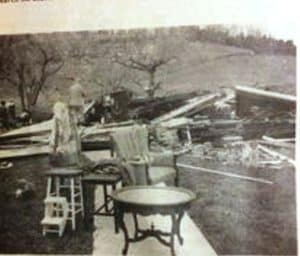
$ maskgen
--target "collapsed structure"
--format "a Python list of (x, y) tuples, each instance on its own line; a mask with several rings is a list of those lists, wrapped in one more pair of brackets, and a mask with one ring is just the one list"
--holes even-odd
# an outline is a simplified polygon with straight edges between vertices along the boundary
[[(129, 111), (134, 119), (127, 121), (104, 124), (94, 123), (87, 127), (79, 127), (84, 151), (85, 150), (110, 148), (110, 134), (121, 127), (133, 125), (138, 120), (146, 120), (150, 129), (156, 133), (155, 141), (165, 146), (172, 143), (170, 134), (179, 131), (185, 127), (189, 127), (194, 145), (193, 156), (202, 159), (218, 161), (228, 164), (239, 164), (249, 166), (271, 166), (278, 169), (283, 163), (294, 164), (295, 144), (295, 123), (296, 97), (238, 85), (234, 90), (225, 89), (223, 93), (206, 93), (201, 95), (187, 94), (167, 97), (142, 101), (131, 102)], [(45, 154), (49, 154), (48, 140), (52, 119), (44, 122), (20, 128), (0, 135), (0, 159), (4, 160), (19, 157)], [(92, 107), (88, 106), (87, 111)]]

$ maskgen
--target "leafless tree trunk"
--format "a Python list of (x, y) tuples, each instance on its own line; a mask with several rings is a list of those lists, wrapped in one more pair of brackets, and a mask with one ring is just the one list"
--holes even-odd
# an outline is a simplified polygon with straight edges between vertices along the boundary
[(0, 38), (0, 40), (7, 41), (1, 43), (0, 50), (0, 80), (5, 81), (14, 86), (17, 90), (23, 111), (32, 111), (37, 102), (39, 96), (42, 89), (45, 85), (48, 79), (61, 69), (64, 63), (61, 56), (59, 54), (51, 45), (45, 45), (37, 41), (31, 36), (22, 36), (19, 38)]

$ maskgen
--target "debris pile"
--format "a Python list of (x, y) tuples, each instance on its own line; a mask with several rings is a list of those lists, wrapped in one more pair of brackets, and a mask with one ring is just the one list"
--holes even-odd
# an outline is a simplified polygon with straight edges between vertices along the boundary
[[(210, 92), (203, 94), (187, 94), (136, 101), (129, 104), (129, 115), (138, 119), (121, 122), (103, 124), (93, 123), (87, 127), (80, 127), (83, 149), (102, 149), (110, 146), (110, 134), (119, 128), (132, 125), (138, 121), (149, 125), (151, 147), (155, 149), (161, 147), (174, 148), (186, 140), (184, 133), (185, 129), (189, 128), (192, 142), (196, 144), (193, 150), (193, 155), (203, 159), (209, 159), (227, 164), (238, 164), (246, 166), (278, 166), (286, 162), (294, 164), (294, 144), (291, 143), (291, 139), (273, 139), (277, 138), (295, 138), (295, 114), (296, 98), (292, 96), (240, 86), (234, 89), (223, 89), (221, 93)], [(32, 125), (8, 132), (0, 135), (0, 159), (4, 159), (41, 154), (49, 154), (48, 139), (51, 128), (51, 120), (45, 122)]]
[(233, 166), (243, 165), (248, 167), (253, 166), (257, 166), (258, 158), (257, 152), (255, 147), (255, 143), (242, 141), (240, 142), (228, 143), (223, 145), (222, 147), (215, 147), (209, 142), (202, 144), (195, 145), (193, 148), (192, 155), (201, 159), (206, 160), (218, 161), (224, 165)]
[[(253, 140), (249, 141), (241, 141), (215, 146), (211, 142), (207, 142), (202, 144), (197, 144), (193, 146), (192, 156), (197, 158), (201, 160), (207, 160), (216, 161), (228, 166), (234, 166), (257, 167), (268, 167), (274, 169), (278, 169), (282, 168), (285, 164), (295, 164), (293, 158), (288, 156), (288, 151), (284, 154), (267, 147), (260, 144), (263, 141), (257, 140)], [(293, 155), (293, 152), (289, 151), (289, 155)]]

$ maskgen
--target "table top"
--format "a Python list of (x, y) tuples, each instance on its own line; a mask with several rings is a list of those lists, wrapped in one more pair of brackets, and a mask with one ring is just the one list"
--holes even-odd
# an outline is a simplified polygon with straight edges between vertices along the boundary
[(103, 183), (107, 182), (108, 183), (114, 183), (119, 181), (123, 179), (122, 178), (121, 175), (117, 174), (94, 173), (90, 173), (90, 174), (85, 175), (82, 180), (84, 182), (99, 183), (97, 182), (102, 183), (103, 181)]
[(196, 199), (196, 195), (191, 191), (183, 188), (173, 187), (144, 186), (130, 186), (118, 190), (113, 193), (112, 196), (115, 201), (127, 204), (131, 204), (143, 206), (169, 206), (176, 205), (187, 204)]
[(82, 175), (83, 171), (75, 168), (56, 168), (46, 172), (46, 175), (49, 176), (77, 176)]

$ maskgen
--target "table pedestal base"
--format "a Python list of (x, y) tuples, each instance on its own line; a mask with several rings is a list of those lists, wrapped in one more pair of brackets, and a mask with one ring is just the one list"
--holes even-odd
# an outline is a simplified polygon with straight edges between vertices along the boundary
[[(122, 252), (123, 255), (127, 255), (128, 250), (129, 246), (129, 243), (138, 242), (143, 240), (149, 237), (154, 237), (162, 244), (168, 247), (170, 247), (172, 256), (175, 256), (174, 243), (175, 236), (177, 236), (178, 240), (181, 246), (183, 243), (183, 239), (180, 233), (180, 225), (182, 218), (184, 214), (184, 210), (179, 212), (166, 214), (163, 215), (170, 215), (172, 222), (171, 232), (165, 232), (161, 230), (155, 228), (153, 224), (151, 225), (151, 229), (140, 229), (138, 223), (137, 214), (133, 212), (133, 216), (135, 229), (134, 237), (129, 237), (128, 231), (126, 225), (124, 221), (124, 213), (118, 213), (117, 217), (118, 225), (122, 230), (124, 234), (125, 242)], [(169, 241), (165, 238), (170, 238)], [(145, 214), (142, 215), (146, 216)]]

